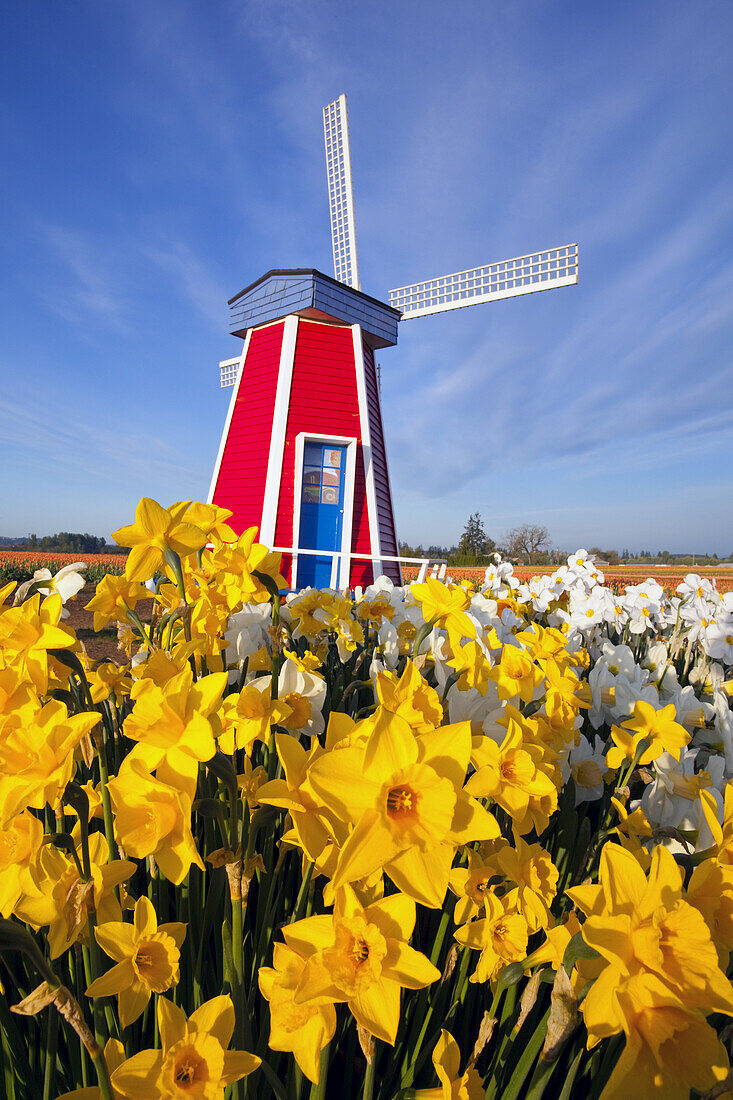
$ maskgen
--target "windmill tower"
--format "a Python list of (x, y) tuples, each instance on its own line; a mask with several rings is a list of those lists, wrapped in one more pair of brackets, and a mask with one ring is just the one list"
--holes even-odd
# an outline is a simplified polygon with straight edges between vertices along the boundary
[(238, 531), (257, 525), (261, 542), (284, 551), (283, 568), (293, 588), (365, 585), (382, 572), (400, 583), (397, 542), (374, 352), (397, 343), (398, 321), (571, 284), (578, 282), (578, 246), (566, 245), (391, 290), (388, 304), (361, 292), (358, 274), (346, 99), (343, 94), (323, 111), (335, 279), (314, 269), (272, 270), (230, 299), (230, 332), (243, 341), (239, 356), (220, 363), (222, 387), (234, 386), (207, 499), (234, 511), (230, 524)]

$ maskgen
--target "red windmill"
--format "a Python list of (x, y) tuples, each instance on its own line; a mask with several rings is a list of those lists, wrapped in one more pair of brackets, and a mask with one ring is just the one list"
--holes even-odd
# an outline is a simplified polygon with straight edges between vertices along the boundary
[(235, 531), (257, 525), (261, 542), (287, 552), (282, 566), (293, 588), (365, 585), (381, 572), (400, 582), (397, 541), (374, 354), (375, 350), (396, 344), (398, 320), (575, 283), (578, 278), (578, 245), (566, 246), (419, 283), (390, 292), (390, 305), (362, 293), (358, 277), (345, 95), (323, 109), (335, 278), (314, 270), (272, 270), (231, 299), (231, 333), (244, 341), (239, 357), (221, 363), (221, 386), (234, 386), (209, 493), (209, 501), (232, 510)]

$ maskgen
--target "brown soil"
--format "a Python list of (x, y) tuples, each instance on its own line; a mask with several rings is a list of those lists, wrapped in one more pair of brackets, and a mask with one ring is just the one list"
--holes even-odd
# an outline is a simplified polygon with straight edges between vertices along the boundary
[[(65, 605), (70, 617), (64, 623), (75, 630), (78, 637), (83, 643), (90, 657), (96, 660), (110, 660), (121, 665), (127, 661), (126, 654), (118, 648), (116, 624), (112, 623), (99, 632), (95, 632), (93, 626), (93, 612), (86, 610), (86, 606), (95, 594), (96, 586), (88, 582), (75, 598)], [(148, 621), (152, 611), (153, 599), (138, 603), (136, 610), (144, 622)]]

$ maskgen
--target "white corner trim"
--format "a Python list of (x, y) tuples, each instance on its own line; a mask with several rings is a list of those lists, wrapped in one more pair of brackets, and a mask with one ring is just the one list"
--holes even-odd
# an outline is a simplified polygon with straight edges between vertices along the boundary
[(288, 414), (298, 328), (298, 316), (288, 315), (284, 322), (271, 436), (259, 539), (268, 547), (274, 545), (274, 540), (281, 481)]
[(238, 370), (237, 381), (233, 388), (226, 419), (221, 437), (219, 448), (211, 481), (207, 498), (207, 503), (212, 504), (227, 439), (243, 375), (243, 369), (249, 347), (251, 336), (253, 330), (249, 328), (244, 339)]
[[(351, 549), (355, 484), (355, 475), (357, 440), (355, 437), (348, 437), (301, 432), (295, 438), (295, 466), (292, 546), (294, 550), (292, 562), (292, 574), (291, 587), (297, 588), (297, 574), (300, 527), (300, 513), (304, 449), (306, 441), (335, 446), (346, 446), (346, 474), (344, 490), (344, 506), (338, 576), (338, 588), (345, 588), (349, 586), (351, 558)], [(334, 578), (333, 567), (330, 579)], [(324, 551), (324, 556), (330, 552)]]
[(378, 556), (382, 550), (377, 507), (368, 405), (366, 393), (362, 330), (360, 324), (351, 325), (354, 351), (355, 370), (361, 430), (361, 438), (364, 467), (369, 526), (374, 579), (382, 572), (382, 563)]

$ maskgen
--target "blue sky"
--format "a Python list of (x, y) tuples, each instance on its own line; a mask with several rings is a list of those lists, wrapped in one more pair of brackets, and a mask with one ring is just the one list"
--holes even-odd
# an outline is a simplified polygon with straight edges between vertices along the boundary
[(332, 268), (320, 108), (343, 90), (348, 94), (360, 272), (363, 290), (382, 298), (391, 287), (575, 240), (580, 244), (581, 282), (575, 287), (404, 322), (398, 347), (380, 353), (385, 421), (399, 535), (409, 541), (452, 542), (476, 509), (494, 537), (521, 521), (545, 523), (555, 544), (733, 553), (733, 36), (733, 7), (728, 0), (595, 3), (590, 0), (451, 2), (238, 2), (30, 0), (3, 9), (4, 64), (0, 72), (0, 247), (3, 253), (0, 305), (0, 534), (81, 530), (104, 534), (129, 520), (140, 495), (168, 501), (205, 497), (230, 393), (218, 389), (217, 360), (237, 353), (227, 329), (226, 299), (273, 266)]

